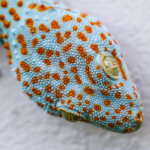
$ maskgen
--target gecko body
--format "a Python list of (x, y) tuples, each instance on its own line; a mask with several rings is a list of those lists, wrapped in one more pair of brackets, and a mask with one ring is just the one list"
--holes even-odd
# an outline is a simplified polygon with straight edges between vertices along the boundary
[(53, 1), (43, 0), (32, 1), (28, 0), (24, 1), (20, 0), (0, 0), (0, 43), (2, 43), (4, 48), (8, 49), (9, 64), (20, 86), (24, 93), (46, 112), (52, 115), (63, 117), (70, 121), (75, 121), (79, 120), (87, 122), (91, 124), (114, 132), (123, 133), (130, 133), (136, 131), (141, 125), (144, 117), (142, 103), (138, 92), (125, 63), (119, 46), (115, 39), (102, 23), (95, 18), (79, 11), (69, 9), (64, 5)]

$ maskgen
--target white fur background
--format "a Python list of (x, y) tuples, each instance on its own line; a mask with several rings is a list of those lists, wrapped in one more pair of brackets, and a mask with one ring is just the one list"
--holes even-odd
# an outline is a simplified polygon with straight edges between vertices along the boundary
[(111, 132), (92, 126), (89, 124), (79, 122), (77, 123), (70, 123), (61, 118), (56, 118), (45, 113), (32, 102), (20, 89), (18, 84), (13, 76), (7, 63), (6, 55), (7, 51), (0, 47), (0, 68), (2, 71), (2, 77), (0, 77), (0, 150), (150, 150), (150, 1), (148, 0), (57, 0), (67, 5), (70, 8), (75, 8), (81, 11), (97, 17), (107, 27), (117, 40), (120, 46), (129, 69), (141, 95), (143, 102), (145, 115), (145, 119), (142, 127), (135, 133), (123, 135)]

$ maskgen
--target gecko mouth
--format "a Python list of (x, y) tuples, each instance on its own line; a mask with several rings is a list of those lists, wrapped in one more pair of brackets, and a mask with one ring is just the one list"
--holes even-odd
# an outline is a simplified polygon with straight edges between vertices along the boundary
[(57, 110), (59, 110), (64, 118), (68, 121), (71, 122), (75, 122), (79, 121), (83, 118), (84, 119), (86, 119), (85, 115), (81, 114), (81, 113), (74, 110), (71, 110), (67, 108), (62, 107), (64, 108), (57, 108)]

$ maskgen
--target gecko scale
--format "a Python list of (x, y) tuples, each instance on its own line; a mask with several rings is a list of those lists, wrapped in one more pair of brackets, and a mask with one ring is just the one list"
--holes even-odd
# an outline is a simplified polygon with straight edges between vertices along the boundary
[(139, 94), (124, 61), (123, 56), (117, 42), (111, 34), (102, 23), (95, 18), (79, 11), (68, 9), (65, 5), (49, 0), (25, 0), (0, 0), (0, 42), (8, 51), (9, 62), (11, 69), (24, 93), (46, 112), (51, 115), (62, 117), (62, 116), (69, 121), (84, 121), (101, 128), (120, 133), (130, 133), (139, 129), (143, 121), (144, 116), (143, 112), (143, 108)]

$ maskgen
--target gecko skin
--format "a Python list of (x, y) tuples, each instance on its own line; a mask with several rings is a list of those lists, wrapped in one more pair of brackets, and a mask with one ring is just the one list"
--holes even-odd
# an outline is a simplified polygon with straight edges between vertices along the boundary
[(55, 116), (63, 116), (69, 120), (75, 121), (79, 119), (101, 128), (120, 133), (130, 133), (139, 129), (143, 121), (143, 109), (139, 94), (127, 68), (120, 50), (119, 46), (114, 38), (102, 23), (93, 17), (75, 10), (70, 10), (65, 6), (56, 2), (45, 0), (39, 0), (35, 1), (29, 0), (24, 1), (14, 0), (0, 0), (0, 41), (8, 51), (9, 62), (12, 71), (17, 79), (20, 86), (24, 93), (46, 112)]

